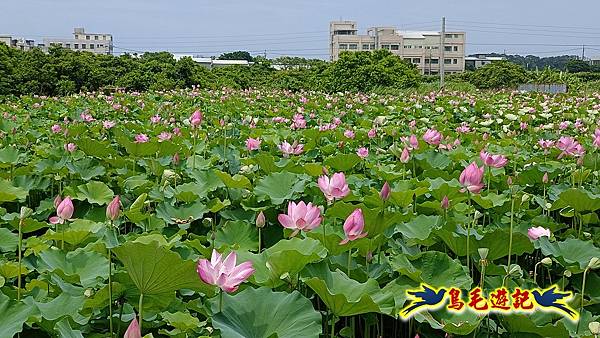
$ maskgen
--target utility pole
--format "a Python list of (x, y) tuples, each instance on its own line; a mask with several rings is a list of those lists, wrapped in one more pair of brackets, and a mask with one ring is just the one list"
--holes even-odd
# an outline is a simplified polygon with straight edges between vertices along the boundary
[(581, 60), (584, 61), (585, 61), (585, 43), (582, 47), (582, 56)]
[(445, 70), (445, 58), (444, 54), (445, 48), (445, 41), (446, 21), (445, 17), (442, 17), (442, 22), (440, 36), (440, 51), (439, 55), (440, 55), (439, 61), (440, 79), (440, 89), (443, 89), (445, 84), (444, 82)]

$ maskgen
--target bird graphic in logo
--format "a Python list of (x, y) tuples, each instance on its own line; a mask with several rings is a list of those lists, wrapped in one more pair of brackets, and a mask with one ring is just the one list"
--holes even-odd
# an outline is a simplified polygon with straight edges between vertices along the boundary
[(421, 284), (420, 289), (409, 291), (406, 293), (415, 297), (408, 306), (404, 309), (400, 313), (402, 317), (406, 318), (413, 312), (422, 307), (429, 309), (435, 308), (443, 302), (446, 291), (446, 289), (442, 288), (436, 290), (426, 285)]
[(576, 321), (578, 315), (575, 311), (570, 308), (565, 302), (572, 297), (572, 292), (558, 292), (558, 286), (554, 285), (549, 288), (540, 291), (538, 290), (533, 290), (532, 293), (537, 304), (544, 310), (559, 312), (566, 314)]

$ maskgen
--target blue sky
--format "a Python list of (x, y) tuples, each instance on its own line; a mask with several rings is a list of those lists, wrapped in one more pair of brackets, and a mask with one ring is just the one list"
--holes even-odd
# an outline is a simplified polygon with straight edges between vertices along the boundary
[(374, 25), (389, 25), (408, 30), (438, 30), (440, 18), (446, 16), (449, 28), (467, 31), (467, 53), (484, 52), (504, 52), (515, 54), (536, 54), (542, 56), (566, 54), (581, 54), (583, 44), (587, 45), (586, 56), (600, 55), (600, 21), (596, 18), (600, 10), (600, 0), (572, 1), (500, 0), (494, 1), (482, 0), (369, 1), (347, 0), (343, 1), (309, 0), (292, 1), (284, 0), (249, 1), (229, 0), (197, 1), (187, 0), (105, 0), (101, 1), (79, 0), (3, 0), (0, 6), (0, 33), (26, 37), (41, 41), (43, 36), (70, 37), (74, 26), (83, 26), (89, 31), (114, 34), (115, 52), (130, 50), (168, 50), (174, 52), (213, 55), (226, 51), (249, 50), (254, 54), (267, 52), (269, 58), (285, 54), (317, 58), (327, 58), (329, 21), (342, 18), (357, 21), (361, 30)]

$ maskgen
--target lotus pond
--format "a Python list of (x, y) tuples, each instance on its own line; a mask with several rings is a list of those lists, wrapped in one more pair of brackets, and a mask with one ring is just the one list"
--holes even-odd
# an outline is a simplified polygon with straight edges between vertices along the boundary
[[(0, 337), (350, 337), (592, 337), (600, 331), (600, 169), (600, 96), (522, 94), (513, 92), (407, 94), (395, 96), (222, 89), (139, 93), (96, 93), (66, 97), (24, 97), (0, 102)], [(453, 311), (446, 306), (401, 319), (401, 311), (413, 301), (407, 292), (424, 286), (461, 290), (463, 302), (468, 303), (470, 290), (478, 287), (486, 298), (498, 289), (545, 290), (553, 285), (572, 294), (567, 305), (579, 314), (574, 319), (552, 310), (527, 313)]]

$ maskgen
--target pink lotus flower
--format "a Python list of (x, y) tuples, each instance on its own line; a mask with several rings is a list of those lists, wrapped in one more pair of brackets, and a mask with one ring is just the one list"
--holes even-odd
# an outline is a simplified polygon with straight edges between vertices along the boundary
[(60, 125), (56, 124), (55, 124), (51, 127), (51, 131), (54, 133), (60, 133), (62, 129)]
[(118, 195), (113, 198), (113, 199), (108, 205), (106, 211), (106, 218), (112, 221), (114, 221), (119, 217), (120, 211), (120, 199), (119, 195)]
[(387, 201), (388, 200), (390, 196), (391, 190), (390, 186), (386, 180), (380, 192), (380, 197), (383, 201)]
[(279, 214), (278, 219), (283, 227), (294, 230), (290, 237), (294, 237), (299, 231), (310, 231), (318, 227), (322, 221), (321, 210), (316, 206), (311, 203), (306, 204), (302, 201), (298, 203), (290, 202), (289, 201), (287, 214)]
[(303, 150), (304, 145), (302, 144), (298, 144), (296, 140), (291, 146), (287, 141), (284, 141), (278, 146), (284, 157), (289, 157), (289, 155), (298, 155), (302, 153), (304, 149)]
[(369, 139), (375, 138), (377, 134), (376, 130), (374, 129), (370, 129), (367, 134)]
[(135, 136), (135, 140), (134, 143), (145, 143), (149, 141), (149, 139), (147, 135), (143, 134), (138, 134)]
[(467, 122), (462, 122), (461, 125), (456, 128), (456, 132), (459, 133), (469, 133), (471, 130)]
[(343, 227), (346, 238), (342, 240), (339, 244), (343, 245), (349, 242), (365, 237), (368, 233), (364, 232), (364, 219), (362, 211), (359, 207), (351, 213), (345, 221)]
[(168, 132), (163, 132), (159, 134), (157, 138), (158, 138), (158, 142), (162, 142), (170, 140), (172, 138), (172, 134)]
[(548, 183), (549, 179), (548, 174), (549, 173), (545, 172), (542, 178), (542, 182), (545, 184)]
[(544, 236), (546, 237), (550, 237), (551, 235), (550, 230), (542, 227), (533, 227), (528, 229), (528, 237), (533, 241), (539, 239), (539, 238)]
[(159, 115), (155, 115), (150, 118), (151, 122), (151, 123), (156, 124), (160, 122), (161, 120), (161, 116)]
[(255, 272), (251, 261), (247, 261), (237, 266), (236, 265), (237, 256), (235, 252), (231, 252), (223, 261), (221, 255), (217, 251), (213, 249), (211, 260), (204, 259), (200, 259), (197, 266), (197, 272), (199, 276), (205, 283), (217, 286), (222, 290), (229, 293), (236, 291), (241, 283), (243, 282)]
[(409, 150), (415, 150), (419, 148), (419, 144), (416, 135), (412, 134), (409, 138), (409, 146), (411, 149)]
[(68, 152), (73, 153), (77, 148), (77, 146), (73, 143), (69, 143), (64, 145), (64, 149)]
[(501, 155), (493, 155), (483, 150), (480, 153), (480, 158), (486, 166), (491, 167), (497, 168), (501, 168), (505, 166), (507, 164), (508, 160), (505, 156)]
[(400, 158), (400, 162), (405, 164), (409, 162), (410, 158), (410, 153), (408, 149), (409, 148), (404, 148), (401, 154)]
[(461, 191), (463, 192), (467, 190), (472, 193), (479, 193), (484, 185), (482, 181), (484, 173), (484, 167), (479, 168), (475, 162), (473, 162), (463, 170), (459, 178), (460, 184), (464, 187)]
[(442, 134), (436, 130), (434, 129), (428, 129), (423, 136), (423, 140), (429, 144), (432, 145), (437, 145), (441, 142), (442, 138)]
[(245, 143), (246, 143), (246, 147), (248, 151), (258, 150), (260, 149), (261, 141), (260, 139), (256, 138), (248, 138)]
[[(68, 196), (60, 202), (56, 208), (57, 216), (50, 217), (49, 221), (53, 224), (64, 224), (65, 221), (71, 219), (73, 215), (74, 211), (74, 207), (70, 196)], [(55, 201), (56, 204), (56, 198)]]
[(58, 207), (62, 201), (62, 199), (60, 195), (57, 195), (53, 201), (54, 207), (57, 208), (58, 208)]
[(138, 323), (137, 318), (134, 317), (124, 334), (123, 338), (142, 338), (140, 328)]
[(368, 157), (369, 153), (368, 149), (365, 147), (360, 147), (357, 151), (357, 155), (361, 158), (363, 159), (367, 157)]
[(172, 133), (176, 136), (182, 136), (182, 135), (181, 131), (179, 127), (175, 127), (174, 129), (173, 127)]
[(195, 128), (199, 126), (202, 122), (203, 118), (203, 114), (198, 110), (197, 110), (190, 116), (189, 121), (193, 128)]
[(351, 130), (345, 130), (344, 133), (344, 135), (346, 138), (353, 139), (355, 138), (355, 133)]
[(348, 195), (350, 191), (345, 179), (345, 175), (343, 172), (339, 172), (332, 175), (331, 179), (325, 175), (320, 176), (318, 180), (318, 185), (320, 189), (323, 193), (328, 201), (332, 201), (336, 199), (341, 199)]
[(539, 140), (538, 141), (538, 145), (543, 149), (545, 154), (547, 154), (549, 149), (553, 147), (555, 143), (554, 141), (550, 140), (541, 139)]
[(116, 125), (116, 124), (114, 121), (110, 121), (106, 120), (108, 121), (103, 121), (103, 127), (106, 129), (110, 129)]
[(556, 143), (557, 148), (562, 151), (560, 155), (559, 153), (558, 160), (565, 156), (581, 157), (584, 155), (585, 151), (582, 145), (578, 141), (571, 137), (563, 136)]
[(593, 137), (593, 146), (596, 148), (600, 148), (600, 129), (598, 128), (596, 128)]

